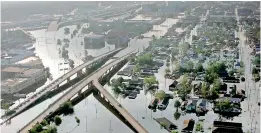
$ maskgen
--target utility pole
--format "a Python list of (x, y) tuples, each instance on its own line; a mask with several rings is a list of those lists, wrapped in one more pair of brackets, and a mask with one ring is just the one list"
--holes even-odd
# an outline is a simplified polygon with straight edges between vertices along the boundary
[(96, 120), (97, 118), (97, 107), (95, 103), (96, 115)]
[(110, 125), (109, 132), (112, 133), (113, 129), (111, 127), (111, 119), (110, 121)]
[(137, 122), (138, 120), (138, 111), (137, 113)]
[[(255, 109), (254, 111), (251, 122), (251, 132), (252, 130), (252, 126), (255, 113)], [(251, 117), (250, 116), (250, 118), (251, 118)]]
[(145, 105), (146, 115), (147, 113), (147, 96), (144, 97), (146, 97), (146, 101)]
[(88, 131), (87, 126), (87, 116), (85, 116), (86, 120), (86, 133)]

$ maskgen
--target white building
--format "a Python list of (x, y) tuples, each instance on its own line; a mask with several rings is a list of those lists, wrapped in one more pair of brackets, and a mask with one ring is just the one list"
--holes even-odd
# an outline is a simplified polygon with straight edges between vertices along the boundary
[[(41, 81), (47, 78), (45, 71), (43, 70), (45, 69), (21, 69), (22, 71), (18, 73), (14, 74), (16, 75), (15, 78), (9, 78), (2, 81), (1, 82), (1, 90), (2, 94), (13, 94), (18, 92)], [(10, 73), (10, 70), (9, 71)]]

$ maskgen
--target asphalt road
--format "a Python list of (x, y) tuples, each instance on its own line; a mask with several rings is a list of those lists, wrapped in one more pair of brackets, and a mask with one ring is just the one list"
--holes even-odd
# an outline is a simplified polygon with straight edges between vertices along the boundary
[[(242, 113), (242, 121), (240, 122), (248, 123), (248, 125), (242, 125), (244, 126), (252, 133), (259, 133), (260, 131), (260, 106), (258, 106), (258, 102), (260, 102), (260, 82), (255, 83), (252, 79), (252, 63), (251, 59), (253, 58), (251, 54), (252, 50), (249, 46), (249, 45), (245, 43), (246, 38), (244, 34), (244, 31), (241, 31), (239, 30), (239, 32), (237, 32), (237, 34), (240, 40), (239, 45), (240, 57), (243, 62), (244, 62), (245, 68), (245, 83), (241, 83), (242, 88), (245, 88), (247, 98), (241, 103)], [(236, 17), (238, 21), (239, 19), (239, 18), (237, 14), (237, 9), (235, 9)], [(239, 29), (240, 29), (241, 29), (242, 26), (238, 23)]]

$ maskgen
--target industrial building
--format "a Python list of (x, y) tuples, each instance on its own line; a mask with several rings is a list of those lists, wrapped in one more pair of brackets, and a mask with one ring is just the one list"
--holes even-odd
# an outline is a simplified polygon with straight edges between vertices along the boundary
[(84, 37), (84, 48), (87, 49), (100, 49), (104, 47), (105, 47), (105, 37), (102, 35), (97, 35), (91, 34), (93, 35), (88, 35)]
[(32, 69), (16, 67), (7, 67), (3, 69), (1, 73), (4, 74), (0, 77), (2, 77), (1, 86), (1, 90), (2, 94), (13, 94), (18, 92), (43, 80), (47, 78), (44, 68), (40, 69)]
[(130, 40), (129, 41), (128, 33), (124, 31), (117, 31), (113, 30), (109, 32), (108, 33), (106, 36), (106, 42), (109, 44), (115, 44), (116, 49), (117, 48), (122, 47), (127, 47)]

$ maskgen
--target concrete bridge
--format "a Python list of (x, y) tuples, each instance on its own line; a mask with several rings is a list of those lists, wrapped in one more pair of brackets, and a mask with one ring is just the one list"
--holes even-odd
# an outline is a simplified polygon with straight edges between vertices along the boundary
[(88, 62), (84, 63), (56, 79), (56, 80), (53, 81), (45, 87), (39, 92), (31, 96), (21, 103), (13, 110), (17, 111), (12, 115), (7, 118), (1, 122), (1, 125), (8, 121), (9, 122), (10, 122), (12, 118), (23, 112), (33, 105), (37, 100), (43, 97), (48, 93), (52, 91), (54, 91), (58, 89), (60, 84), (64, 83), (64, 81), (70, 82), (72, 80), (70, 79), (73, 75), (77, 74), (77, 78), (78, 77), (83, 75), (83, 71), (85, 68), (85, 74), (86, 72), (87, 74), (86, 69), (87, 71), (89, 67), (90, 68), (100, 62), (103, 62), (108, 60), (122, 49), (117, 49), (102, 55)]
[[(60, 105), (68, 101), (70, 101), (74, 104), (75, 104), (82, 100), (86, 97), (93, 93), (94, 97), (99, 101), (118, 118), (130, 128), (133, 132), (138, 133), (148, 133), (148, 132), (144, 127), (139, 124), (137, 120), (125, 109), (124, 108), (113, 96), (111, 96), (109, 92), (107, 92), (106, 88), (105, 90), (101, 84), (103, 84), (109, 80), (111, 76), (117, 72), (123, 65), (127, 63), (129, 57), (134, 55), (138, 52), (133, 51), (128, 54), (113, 61), (105, 65), (91, 74), (87, 77), (86, 77), (75, 85), (73, 86), (74, 88), (65, 93), (62, 97), (53, 102), (53, 104), (52, 104), (34, 119), (22, 128), (19, 132), (20, 133), (25, 133), (33, 127), (37, 122), (41, 122), (42, 120), (47, 119), (47, 120), (59, 113)], [(86, 87), (89, 89), (84, 89)]]

